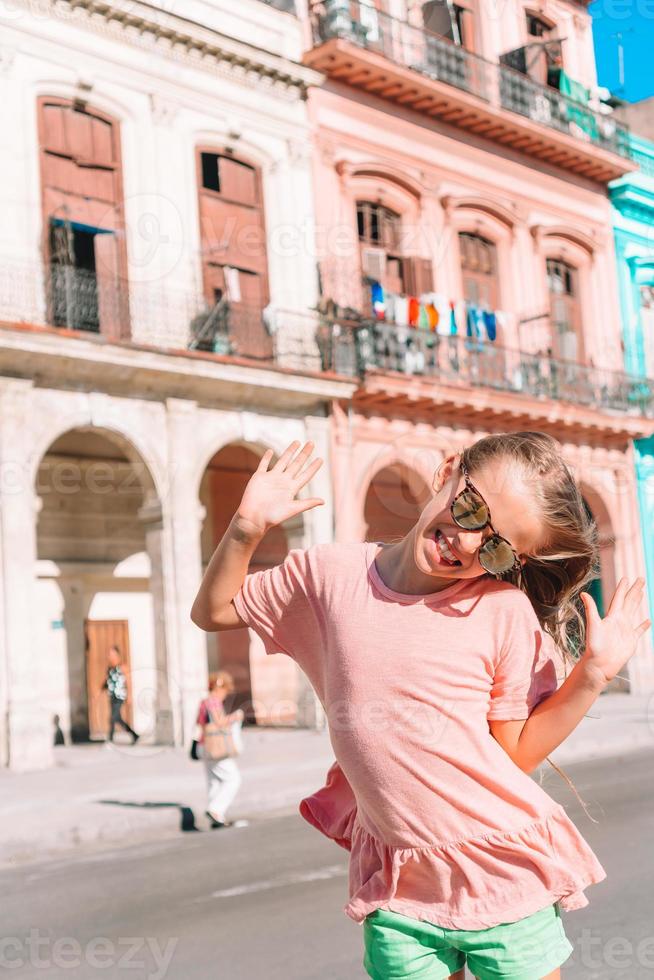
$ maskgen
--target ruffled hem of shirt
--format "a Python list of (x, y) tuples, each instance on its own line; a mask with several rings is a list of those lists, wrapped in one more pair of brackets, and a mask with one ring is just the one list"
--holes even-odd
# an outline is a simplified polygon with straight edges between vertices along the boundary
[[(338, 765), (334, 764), (328, 773), (327, 786), (300, 802), (300, 813), (312, 826), (350, 852), (350, 898), (343, 911), (359, 924), (378, 907), (452, 929), (475, 930), (516, 921), (558, 901), (560, 910), (571, 911), (589, 905), (584, 889), (605, 879), (607, 873), (562, 806), (556, 803), (547, 815), (516, 830), (492, 832), (481, 836), (451, 842), (415, 847), (390, 846), (377, 838), (361, 825), (352, 791)], [(429, 892), (435, 900), (421, 901), (416, 894), (412, 899), (396, 897), (400, 870), (414, 861), (419, 862), (421, 881), (429, 880)], [(469, 881), (474, 881), (475, 898), (469, 893), (455, 905), (449, 896), (454, 891), (464, 891)]]

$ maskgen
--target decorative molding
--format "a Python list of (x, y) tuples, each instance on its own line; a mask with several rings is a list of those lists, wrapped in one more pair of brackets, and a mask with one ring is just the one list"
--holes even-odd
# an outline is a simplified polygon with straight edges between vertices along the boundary
[(537, 224), (531, 226), (529, 230), (537, 245), (541, 247), (545, 238), (557, 238), (566, 240), (580, 247), (593, 257), (599, 246), (604, 245), (606, 238), (594, 230), (587, 232), (569, 225), (547, 225)]
[(310, 143), (290, 137), (287, 141), (288, 161), (295, 166), (305, 166), (309, 164), (312, 158), (312, 149)]
[(179, 105), (154, 93), (150, 93), (150, 102), (152, 117), (155, 123), (168, 127), (171, 127), (175, 122), (179, 113)]
[(379, 161), (360, 161), (356, 162), (342, 161), (337, 164), (337, 170), (340, 175), (346, 175), (353, 178), (360, 177), (376, 179), (395, 185), (419, 201), (425, 192), (425, 188), (421, 182), (413, 176), (408, 174), (394, 164), (389, 164)]
[(124, 43), (185, 63), (196, 68), (225, 76), (261, 90), (262, 85), (290, 102), (305, 97), (308, 87), (322, 84), (323, 76), (312, 69), (273, 53), (269, 53), (227, 36), (178, 14), (155, 8), (140, 0), (13, 0), (16, 5), (32, 11), (36, 5), (45, 16), (50, 15)]
[(473, 195), (458, 195), (446, 194), (439, 199), (448, 220), (451, 219), (453, 212), (462, 209), (479, 211), (494, 218), (512, 230), (517, 222), (525, 220), (525, 216), (519, 207), (512, 202), (505, 204), (489, 198)]
[(8, 74), (13, 66), (17, 52), (16, 48), (7, 45), (3, 45), (0, 48), (0, 73), (4, 74)]

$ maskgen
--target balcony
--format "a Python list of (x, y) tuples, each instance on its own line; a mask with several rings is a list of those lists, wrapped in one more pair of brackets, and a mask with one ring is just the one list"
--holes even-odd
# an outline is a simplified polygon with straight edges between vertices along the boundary
[(41, 332), (71, 339), (120, 344), (134, 350), (141, 348), (205, 359), (225, 361), (292, 372), (321, 374), (326, 369), (316, 341), (316, 314), (270, 309), (263, 311), (243, 303), (230, 304), (224, 299), (214, 304), (208, 303), (201, 290), (177, 288), (160, 280), (127, 282), (119, 277), (106, 277), (93, 271), (62, 264), (23, 265), (0, 259), (0, 326)]
[(639, 432), (654, 432), (654, 381), (525, 351), (506, 348), (494, 342), (478, 340), (459, 335), (447, 336), (363, 317), (356, 318), (353, 310), (346, 310), (345, 316), (323, 315), (320, 345), (326, 362), (341, 374), (357, 374), (362, 383), (353, 400), (364, 410), (425, 411), (432, 418), (436, 410), (441, 424), (478, 425), (490, 419), (513, 428), (519, 427), (602, 432), (605, 437), (632, 437)]
[(305, 56), (305, 63), (334, 79), (507, 146), (568, 171), (604, 183), (637, 168), (630, 156), (627, 130), (610, 116), (602, 115), (554, 89), (541, 85), (506, 65), (492, 63), (438, 35), (375, 10), (360, 1), (325, 0), (312, 6), (313, 47)]

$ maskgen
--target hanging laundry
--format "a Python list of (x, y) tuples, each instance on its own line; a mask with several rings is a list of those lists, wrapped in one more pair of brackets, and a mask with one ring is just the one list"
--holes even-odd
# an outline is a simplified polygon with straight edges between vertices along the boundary
[(373, 281), (371, 285), (371, 300), (374, 313), (377, 319), (383, 319), (385, 311), (385, 296), (383, 286), (378, 281)]
[(233, 303), (239, 303), (242, 299), (240, 284), (240, 275), (238, 269), (230, 266), (224, 266), (223, 270), (227, 295), (229, 301)]
[(430, 320), (427, 307), (421, 304), (419, 308), (418, 324), (418, 328), (422, 330), (429, 331), (431, 327), (430, 324)]
[(434, 304), (430, 301), (425, 307), (428, 319), (430, 332), (436, 332), (439, 322), (439, 313)]
[(384, 318), (386, 323), (395, 323), (395, 306), (397, 298), (397, 295), (392, 293), (386, 293), (385, 298), (385, 313)]
[(466, 318), (466, 335), (470, 338), (476, 338), (480, 336), (477, 324), (477, 307), (473, 304), (467, 305)]
[(501, 332), (500, 337), (502, 342), (506, 345), (506, 337), (507, 319), (507, 314), (503, 311), (497, 310), (499, 311), (495, 311), (495, 316), (497, 328)]
[(483, 313), (483, 322), (487, 337), (491, 341), (495, 341), (496, 337), (496, 328), (497, 324), (496, 315), (494, 311), (485, 310)]
[(411, 326), (416, 327), (418, 323), (420, 306), (417, 298), (412, 296), (408, 298), (408, 321)]
[(395, 323), (400, 326), (408, 326), (409, 322), (409, 302), (408, 297), (396, 294), (394, 300), (394, 307)]
[(462, 299), (455, 302), (455, 314), (458, 330), (461, 335), (465, 334), (467, 317), (467, 304), (465, 300)]
[(458, 332), (457, 322), (455, 308), (455, 304), (452, 300), (450, 303), (450, 335), (456, 335)]

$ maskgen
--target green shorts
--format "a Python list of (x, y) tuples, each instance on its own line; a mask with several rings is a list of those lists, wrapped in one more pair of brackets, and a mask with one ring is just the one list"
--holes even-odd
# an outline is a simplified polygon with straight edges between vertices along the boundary
[(462, 930), (446, 928), (379, 908), (365, 918), (363, 925), (365, 949), (364, 964), (367, 973), (375, 980), (444, 980), (467, 964), (469, 971), (480, 980), (541, 980), (567, 960), (574, 948), (565, 935), (558, 902), (521, 919), (479, 930)]

